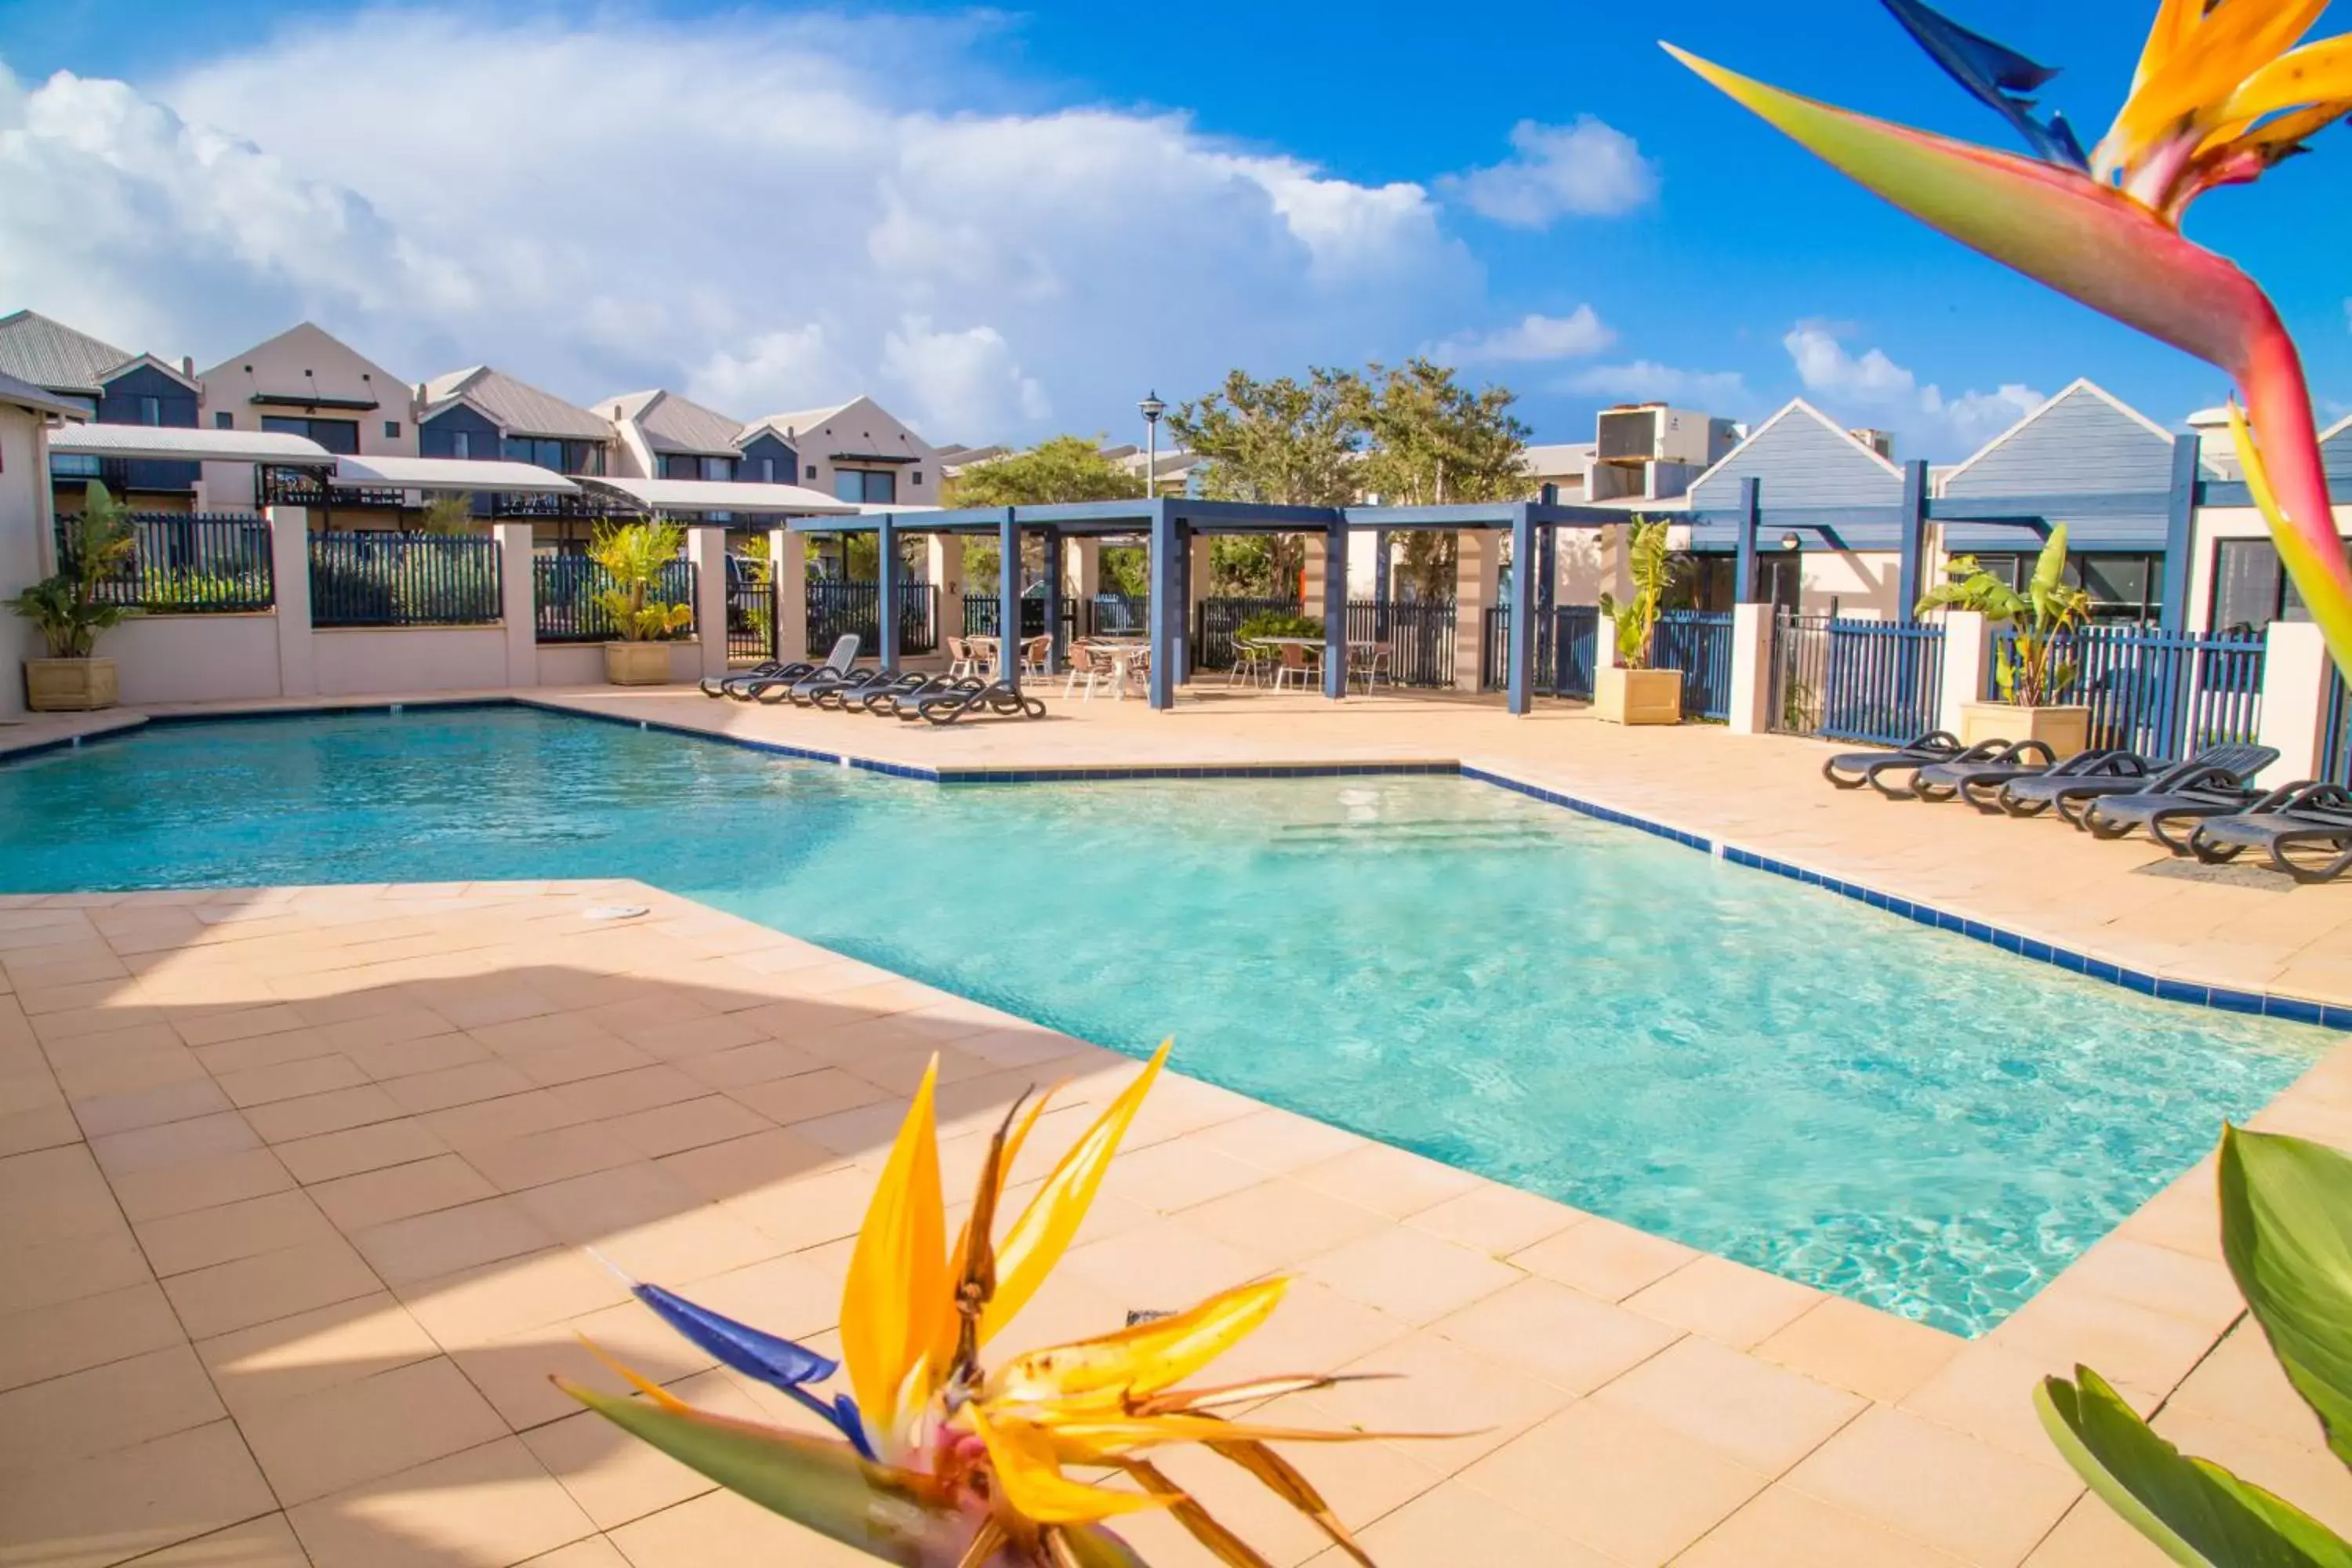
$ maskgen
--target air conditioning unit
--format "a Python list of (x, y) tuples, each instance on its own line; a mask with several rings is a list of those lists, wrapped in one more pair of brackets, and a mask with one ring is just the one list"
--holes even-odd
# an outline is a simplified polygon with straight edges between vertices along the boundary
[(1600, 412), (1596, 423), (1597, 458), (1602, 463), (1634, 463), (1666, 461), (1706, 465), (1722, 455), (1721, 430), (1726, 423), (1697, 412), (1672, 408), (1661, 404), (1620, 405)]
[(1891, 432), (1872, 428), (1856, 428), (1848, 431), (1852, 437), (1884, 458), (1893, 461), (1895, 438)]

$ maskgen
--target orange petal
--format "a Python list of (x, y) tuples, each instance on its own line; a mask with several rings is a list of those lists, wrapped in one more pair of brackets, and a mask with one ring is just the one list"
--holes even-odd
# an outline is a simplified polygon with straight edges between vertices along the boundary
[(944, 1219), (934, 1118), (936, 1058), (923, 1077), (880, 1177), (850, 1260), (842, 1309), (842, 1360), (870, 1436), (887, 1458), (902, 1420), (926, 1394), (924, 1365), (938, 1341), (940, 1318), (953, 1311), (945, 1255)]
[(965, 1406), (965, 1413), (988, 1450), (993, 1478), (1005, 1503), (1019, 1516), (1040, 1524), (1083, 1524), (1125, 1513), (1166, 1507), (1174, 1500), (1171, 1495), (1113, 1490), (1070, 1480), (1061, 1474), (1051, 1439), (1041, 1430), (1017, 1421), (992, 1422), (977, 1405)]

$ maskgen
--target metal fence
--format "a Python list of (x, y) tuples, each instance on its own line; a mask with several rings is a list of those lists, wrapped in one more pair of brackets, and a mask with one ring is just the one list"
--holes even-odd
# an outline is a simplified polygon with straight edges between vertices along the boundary
[[(1590, 701), (1592, 697), (1599, 610), (1590, 605), (1554, 606), (1548, 626), (1539, 620), (1532, 684), (1537, 693)], [(1507, 604), (1486, 610), (1482, 640), (1482, 685), (1490, 690), (1508, 686), (1508, 634), (1510, 609)]]
[[(130, 557), (96, 586), (99, 602), (158, 614), (237, 613), (270, 609), (276, 601), (270, 529), (265, 520), (248, 515), (134, 513), (130, 520), (134, 548)], [(76, 515), (57, 518), (57, 552), (61, 567), (71, 565), (80, 521)]]
[[(2095, 747), (2124, 747), (2149, 756), (2183, 757), (2212, 744), (2254, 742), (2258, 735), (2265, 643), (2260, 635), (2202, 634), (2167, 631), (2143, 624), (2080, 626), (2061, 641), (2056, 656), (2075, 665), (2073, 681), (2055, 700), (2086, 704), (2090, 710), (2088, 743)], [(2014, 628), (2001, 627), (1995, 634), (1996, 662), (2015, 643)], [(1997, 674), (1989, 674), (1987, 696), (1998, 697)]]
[(1190, 658), (1193, 669), (1229, 669), (1234, 662), (1233, 633), (1244, 622), (1260, 614), (1301, 614), (1300, 603), (1297, 598), (1213, 597), (1202, 601), (1195, 609)]
[[(842, 636), (855, 634), (861, 638), (862, 650), (870, 655), (879, 647), (879, 586), (877, 583), (821, 580), (807, 584), (805, 601), (808, 647), (813, 650), (827, 649)], [(937, 595), (927, 582), (912, 580), (898, 584), (898, 651), (903, 655), (932, 652), (939, 645), (934, 605)]]
[[(996, 595), (966, 593), (962, 598), (962, 635), (970, 637), (992, 637), (997, 635), (1002, 609)], [(1045, 598), (1029, 595), (1021, 600), (1021, 637), (1027, 638), (1044, 636), (1047, 632)], [(1056, 605), (1061, 630), (1066, 639), (1077, 635), (1077, 606), (1074, 600), (1065, 598)]]
[(730, 662), (767, 660), (776, 658), (776, 599), (772, 581), (752, 581), (749, 577), (730, 580), (727, 598), (727, 651)]
[(313, 625), (322, 626), (496, 624), (502, 616), (500, 545), (497, 538), (371, 531), (314, 534), (310, 539), (310, 579)]
[(1347, 639), (1351, 643), (1385, 644), (1388, 649), (1385, 678), (1397, 686), (1450, 689), (1455, 682), (1455, 639), (1457, 624), (1454, 601), (1450, 600), (1349, 600), (1346, 614)]
[(1939, 625), (1830, 618), (1823, 623), (1823, 654), (1817, 732), (1825, 736), (1894, 745), (1936, 729), (1941, 700), (1945, 629)]
[[(617, 639), (620, 628), (595, 595), (616, 589), (614, 579), (591, 558), (582, 554), (541, 554), (533, 558), (535, 640), (545, 643), (601, 642)], [(648, 589), (647, 603), (696, 605), (696, 563), (679, 558), (667, 563), (657, 583)]]
[(1086, 624), (1081, 635), (1117, 636), (1142, 636), (1148, 634), (1150, 596), (1101, 592), (1084, 605)]
[(1732, 616), (1727, 613), (1666, 611), (1660, 615), (1653, 637), (1651, 667), (1679, 669), (1684, 675), (1683, 710), (1685, 715), (1723, 721), (1728, 717), (1733, 659)]
[(1771, 698), (1769, 726), (1772, 732), (1811, 736), (1822, 733), (1828, 677), (1830, 617), (1824, 615), (1804, 615), (1784, 606), (1776, 606), (1770, 648), (1769, 679)]

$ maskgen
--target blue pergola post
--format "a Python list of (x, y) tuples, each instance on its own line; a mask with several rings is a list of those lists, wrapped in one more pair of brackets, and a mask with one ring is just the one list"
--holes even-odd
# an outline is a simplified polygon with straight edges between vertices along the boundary
[(1150, 707), (1158, 710), (1172, 708), (1175, 686), (1172, 664), (1180, 639), (1175, 626), (1185, 614), (1175, 520), (1166, 500), (1155, 500), (1148, 503), (1150, 534), (1148, 626), (1150, 648), (1148, 690)]
[(2192, 549), (2194, 516), (2201, 458), (2201, 437), (2196, 433), (2175, 436), (2168, 500), (2167, 527), (2160, 627), (2169, 633), (2186, 629), (2189, 582), (2193, 574)]
[(1173, 523), (1171, 567), (1177, 585), (1170, 662), (1172, 685), (1180, 686), (1189, 679), (1192, 647), (1194, 583), (1192, 566), (1192, 528), (1180, 519)]
[(1758, 535), (1761, 525), (1760, 480), (1753, 476), (1740, 481), (1740, 519), (1738, 537), (1734, 592), (1734, 603), (1759, 603), (1757, 574)]
[(1900, 529), (1900, 554), (1898, 566), (1896, 619), (1900, 624), (1910, 624), (1916, 621), (1916, 607), (1921, 595), (1921, 575), (1925, 532), (1927, 522), (1927, 461), (1916, 458), (1904, 464)]
[(1049, 646), (1045, 668), (1048, 674), (1060, 673), (1065, 668), (1066, 635), (1062, 616), (1063, 595), (1063, 568), (1060, 529), (1049, 525), (1042, 531), (1044, 555), (1044, 600)]
[[(1536, 678), (1538, 685), (1557, 688), (1556, 612), (1558, 524), (1546, 521), (1538, 532)], [(1546, 506), (1557, 504), (1557, 485), (1548, 483), (1543, 487), (1542, 499)]]
[(1375, 640), (1386, 640), (1389, 635), (1389, 611), (1392, 590), (1392, 570), (1391, 557), (1391, 535), (1386, 530), (1377, 530), (1371, 535), (1374, 556), (1374, 596), (1376, 610)]
[(1535, 531), (1530, 506), (1523, 502), (1514, 506), (1511, 518), (1513, 556), (1508, 594), (1507, 640), (1507, 709), (1515, 716), (1531, 712), (1536, 624), (1536, 586)]
[(1348, 530), (1342, 517), (1335, 513), (1326, 531), (1323, 590), (1324, 654), (1324, 690), (1328, 700), (1342, 700), (1346, 694), (1348, 639), (1347, 559)]
[(877, 662), (886, 672), (896, 675), (899, 658), (899, 622), (898, 613), (899, 574), (897, 533), (893, 516), (885, 512), (877, 521)]
[(1018, 690), (1020, 667), (1022, 572), (1021, 540), (1014, 507), (1007, 507), (999, 528), (1000, 559), (999, 605), (999, 680)]

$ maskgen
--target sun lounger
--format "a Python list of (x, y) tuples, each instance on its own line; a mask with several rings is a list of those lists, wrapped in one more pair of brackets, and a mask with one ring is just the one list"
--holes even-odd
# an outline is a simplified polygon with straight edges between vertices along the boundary
[[(2190, 850), (2202, 863), (2218, 863), (2231, 860), (2249, 847), (2264, 849), (2273, 868), (2301, 883), (2328, 882), (2352, 867), (2352, 792), (2337, 784), (2305, 781), (2271, 791), (2241, 814), (2206, 819), (2191, 831), (2189, 840)], [(2312, 848), (2334, 851), (2325, 858), (2313, 861), (2293, 858), (2290, 850)]]
[(897, 704), (896, 711), (901, 720), (911, 721), (919, 719), (939, 726), (955, 722), (969, 714), (981, 711), (1002, 717), (1044, 718), (1045, 704), (1002, 682), (986, 682), (974, 687), (927, 695)]
[(2264, 792), (2249, 782), (2252, 774), (2278, 757), (2274, 750), (2245, 748), (2262, 756), (2253, 764), (2234, 770), (2206, 760), (2175, 773), (2168, 786), (2092, 799), (2081, 809), (2078, 823), (2098, 839), (2118, 839), (2140, 826), (2176, 855), (2192, 853), (2188, 837), (2176, 837), (2166, 825), (2242, 814), (2267, 797)]
[[(1975, 787), (1996, 785), (2012, 777), (2044, 773), (2076, 763), (2075, 757), (2061, 763), (2051, 747), (2037, 740), (2029, 739), (2013, 743), (2003, 752), (1985, 760), (1930, 763), (1915, 770), (1911, 791), (1919, 800), (1935, 803), (1951, 800)], [(2095, 759), (2103, 753), (2084, 752), (2077, 756)]]
[(838, 694), (835, 704), (845, 710), (888, 715), (895, 714), (897, 703), (935, 690), (947, 689), (961, 679), (935, 673), (927, 674), (909, 672), (893, 680), (877, 684), (857, 691)]
[(1924, 734), (1890, 751), (1880, 749), (1833, 754), (1823, 763), (1823, 777), (1840, 789), (1859, 789), (1871, 781), (1869, 769), (1906, 765), (1911, 758), (1929, 762), (1952, 761), (1965, 750), (1950, 733), (1939, 731)]
[(2105, 752), (2105, 764), (2097, 773), (2052, 772), (2018, 776), (2002, 784), (1993, 801), (2004, 813), (2020, 817), (2033, 817), (2050, 810), (2054, 804), (2064, 811), (2069, 801), (2086, 801), (2099, 795), (2131, 793), (2148, 786), (2167, 771), (2181, 765), (2168, 758), (2147, 758), (2127, 751)]
[(838, 638), (824, 661), (811, 663), (803, 661), (783, 665), (770, 674), (744, 679), (730, 676), (720, 682), (721, 694), (742, 701), (757, 700), (771, 704), (784, 700), (793, 686), (824, 670), (845, 670), (853, 665), (861, 642), (858, 634), (845, 634)]
[(836, 694), (860, 691), (886, 684), (896, 678), (877, 666), (856, 668), (845, 670), (820, 670), (787, 689), (787, 699), (797, 707), (827, 707), (838, 705), (833, 700)]
[[(702, 694), (709, 698), (717, 699), (726, 695), (726, 689), (731, 684), (740, 684), (775, 677), (790, 668), (781, 661), (767, 659), (742, 669), (732, 671), (723, 677), (705, 677), (698, 683)], [(814, 668), (815, 665), (803, 661), (803, 669)]]
[(1890, 799), (1914, 799), (1914, 790), (1888, 781), (1899, 775), (1913, 776), (1924, 766), (1982, 764), (1999, 763), (2011, 754), (2020, 743), (2001, 739), (1990, 739), (1971, 746), (1951, 757), (1940, 759), (1921, 756), (1883, 760), (1863, 769), (1867, 784)]
[(2143, 777), (2090, 778), (2038, 784), (2033, 781), (2021, 781), (2017, 793), (2026, 802), (2045, 795), (2062, 818), (2079, 828), (2084, 826), (2084, 816), (2093, 803), (2104, 798), (2188, 789), (2212, 776), (2204, 770), (2218, 767), (2242, 784), (2278, 759), (2275, 750), (2242, 742), (2209, 747), (2186, 761), (2151, 760)]

